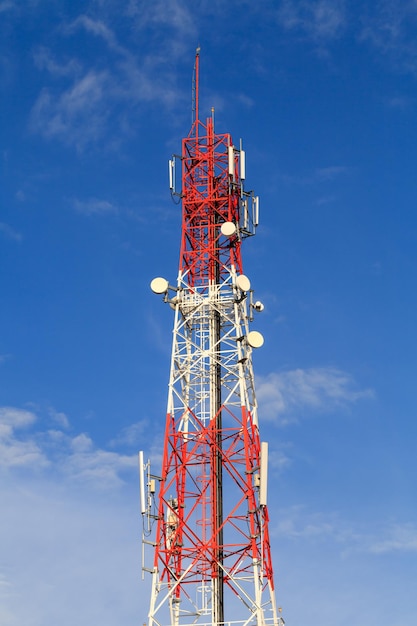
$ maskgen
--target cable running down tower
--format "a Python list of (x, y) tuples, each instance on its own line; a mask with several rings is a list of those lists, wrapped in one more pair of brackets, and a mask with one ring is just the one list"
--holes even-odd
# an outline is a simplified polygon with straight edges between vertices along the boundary
[[(148, 626), (171, 626), (239, 624), (243, 626), (279, 626), (284, 623), (276, 608), (268, 528), (267, 493), (267, 444), (260, 441), (251, 352), (263, 344), (263, 335), (249, 327), (254, 315), (263, 309), (262, 303), (254, 301), (249, 279), (242, 273), (241, 242), (254, 233), (258, 223), (259, 201), (252, 191), (245, 191), (245, 154), (241, 146), (235, 148), (230, 135), (215, 133), (213, 112), (204, 124), (199, 118), (199, 52), (197, 48), (193, 84), (193, 119), (190, 133), (183, 139), (181, 156), (174, 156), (169, 164), (171, 194), (182, 203), (182, 226), (179, 271), (176, 286), (171, 286), (165, 278), (155, 278), (151, 284), (152, 291), (162, 295), (175, 312), (166, 422), (161, 476), (153, 475), (140, 452), (141, 511), (143, 519), (143, 569), (151, 572), (152, 579)], [(181, 190), (176, 189), (176, 171), (181, 165)]]

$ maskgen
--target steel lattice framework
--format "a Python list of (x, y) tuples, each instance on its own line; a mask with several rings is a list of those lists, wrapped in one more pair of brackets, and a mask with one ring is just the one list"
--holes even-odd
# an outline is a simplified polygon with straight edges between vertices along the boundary
[(252, 363), (252, 349), (259, 334), (252, 341), (249, 326), (255, 308), (249, 282), (242, 272), (241, 245), (243, 239), (254, 232), (254, 217), (247, 207), (258, 204), (252, 192), (244, 192), (244, 153), (234, 147), (230, 134), (215, 134), (213, 114), (203, 124), (198, 116), (198, 81), (199, 57), (197, 51), (194, 88), (194, 119), (190, 133), (183, 141), (181, 159), (182, 234), (179, 273), (176, 287), (165, 285), (158, 290), (175, 310), (166, 425), (161, 476), (157, 479), (148, 473), (147, 500), (141, 511), (148, 517), (150, 537), (145, 542), (153, 551), (152, 584), (148, 626), (207, 624), (215, 626), (229, 622), (258, 626), (283, 623), (276, 610), (268, 528), (268, 511), (262, 489), (266, 489), (266, 445), (260, 442)]

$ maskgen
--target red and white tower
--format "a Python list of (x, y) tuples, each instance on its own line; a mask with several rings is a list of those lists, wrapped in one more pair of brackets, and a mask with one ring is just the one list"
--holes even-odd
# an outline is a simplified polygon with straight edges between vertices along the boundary
[[(144, 524), (144, 569), (153, 573), (148, 626), (212, 625), (235, 624), (263, 626), (284, 624), (276, 609), (268, 529), (267, 492), (267, 444), (260, 441), (251, 352), (263, 343), (262, 334), (249, 328), (255, 311), (262, 311), (264, 305), (254, 301), (249, 279), (242, 273), (241, 242), (254, 233), (258, 220), (259, 201), (252, 191), (245, 191), (245, 155), (241, 145), (235, 148), (230, 135), (215, 133), (213, 115), (203, 122), (199, 118), (199, 53), (197, 49), (193, 87), (194, 120), (189, 134), (182, 142), (182, 153), (170, 161), (170, 191), (182, 201), (182, 227), (179, 269), (176, 287), (163, 278), (154, 278), (150, 287), (175, 309), (175, 316), (161, 476), (152, 475), (140, 452), (141, 508)], [(177, 193), (175, 169), (181, 162), (181, 190)]]

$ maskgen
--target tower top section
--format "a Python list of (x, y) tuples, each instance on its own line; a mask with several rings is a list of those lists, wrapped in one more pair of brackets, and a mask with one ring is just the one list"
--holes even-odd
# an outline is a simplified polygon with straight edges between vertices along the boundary
[[(246, 175), (245, 166), (245, 155), (241, 141), (239, 147), (234, 146), (230, 133), (221, 134), (215, 133), (213, 109), (211, 116), (207, 118), (205, 123), (200, 120), (199, 107), (199, 76), (200, 48), (196, 49), (192, 88), (192, 123), (189, 135), (182, 140), (181, 157), (174, 157), (170, 162), (170, 182), (171, 192), (182, 199), (182, 230), (179, 275), (179, 280), (191, 287), (206, 286), (223, 282), (230, 274), (232, 270), (242, 274), (241, 243), (244, 238), (255, 233), (259, 217), (259, 201), (252, 191), (245, 191), (244, 184)], [(181, 159), (181, 192), (176, 192), (176, 162)]]

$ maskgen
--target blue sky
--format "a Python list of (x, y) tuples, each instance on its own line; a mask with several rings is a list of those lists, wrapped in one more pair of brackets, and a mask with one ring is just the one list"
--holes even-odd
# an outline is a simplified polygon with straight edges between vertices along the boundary
[(417, 225), (416, 214), (417, 3), (413, 1), (287, 0), (239, 1), (131, 0), (0, 0), (1, 161), (0, 288), (0, 623), (5, 626), (134, 625), (146, 620), (149, 585), (141, 581), (136, 450), (144, 449), (157, 468), (162, 444), (173, 314), (149, 288), (150, 279), (159, 275), (176, 280), (181, 216), (168, 191), (167, 161), (191, 126), (191, 74), (196, 46), (201, 45), (200, 111), (203, 118), (215, 106), (216, 132), (230, 132), (236, 144), (242, 136), (247, 155), (247, 185), (261, 197), (261, 223), (257, 235), (243, 246), (244, 269), (266, 309), (255, 322), (266, 342), (254, 356), (262, 435), (271, 445), (270, 517), (277, 596), (287, 624), (415, 626), (417, 577), (416, 332)]

